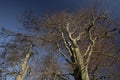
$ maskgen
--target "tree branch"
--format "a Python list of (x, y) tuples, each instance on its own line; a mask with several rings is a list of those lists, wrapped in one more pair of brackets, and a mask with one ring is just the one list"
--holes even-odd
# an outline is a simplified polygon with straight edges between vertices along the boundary
[(70, 28), (69, 22), (68, 24), (67, 22), (66, 29), (66, 30), (68, 34), (69, 39), (72, 41), (76, 40), (72, 38), (72, 34), (74, 33), (70, 32), (69, 28)]
[(84, 57), (89, 53), (91, 46), (91, 44), (90, 44), (87, 49), (85, 53), (84, 52)]
[(72, 63), (68, 60), (66, 55), (64, 55), (66, 54), (62, 52), (59, 46), (59, 44), (57, 44), (58, 48), (58, 50), (60, 53), (69, 64), (70, 64)]
[(100, 54), (102, 54), (109, 57), (116, 59), (119, 61), (120, 61), (120, 58), (115, 56), (114, 55), (103, 52)]
[[(88, 68), (88, 65), (90, 61), (91, 56), (93, 51), (94, 45), (95, 47), (95, 42), (97, 38), (94, 38), (93, 40), (92, 35), (93, 28), (92, 26), (89, 30), (89, 34), (88, 32), (89, 36), (89, 38), (91, 42), (91, 43), (88, 47), (86, 51), (85, 55), (88, 54), (88, 56), (86, 60), (86, 65)], [(94, 24), (94, 23), (93, 22), (93, 24)]]
[(81, 36), (86, 32), (83, 32), (79, 33), (79, 35), (74, 39), (77, 41), (81, 39)]

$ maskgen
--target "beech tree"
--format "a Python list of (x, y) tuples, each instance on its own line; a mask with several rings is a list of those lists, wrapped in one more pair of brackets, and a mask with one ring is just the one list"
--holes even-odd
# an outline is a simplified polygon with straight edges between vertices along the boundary
[[(42, 46), (48, 46), (45, 48), (49, 48), (51, 52), (52, 51), (57, 54), (61, 54), (61, 58), (62, 56), (66, 62), (71, 68), (71, 69), (67, 75), (73, 76), (75, 80), (90, 80), (101, 79), (103, 80), (108, 78), (115, 79), (115, 76), (110, 76), (111, 72), (116, 68), (114, 67), (120, 59), (119, 56), (119, 49), (117, 45), (117, 40), (115, 39), (119, 37), (120, 30), (119, 25), (107, 14), (106, 13), (97, 11), (93, 9), (86, 9), (80, 11), (76, 13), (70, 13), (64, 12), (58, 13), (51, 15), (47, 15), (43, 17), (37, 17), (33, 15), (29, 12), (28, 14), (27, 12), (23, 21), (25, 29), (30, 30), (37, 33), (35, 36), (34, 34), (35, 40), (33, 40), (33, 44), (38, 44)], [(62, 71), (59, 75), (65, 75)], [(120, 73), (116, 73), (115, 75), (119, 74)]]
[[(40, 70), (38, 74), (36, 73), (38, 72), (33, 70), (31, 65), (32, 72), (30, 76), (28, 76), (28, 79), (32, 76), (38, 75), (40, 77), (36, 78), (32, 78), (34, 79), (43, 80), (68, 80), (72, 79), (72, 77), (76, 80), (100, 80), (111, 79), (109, 80), (117, 79), (120, 74), (119, 72), (115, 72), (116, 66), (120, 65), (119, 64), (120, 59), (119, 46), (117, 41), (119, 37), (120, 31), (120, 29), (119, 24), (116, 23), (114, 19), (104, 12), (97, 11), (94, 9), (83, 9), (78, 12), (74, 13), (65, 12), (57, 13), (50, 15), (46, 15), (42, 17), (39, 17), (34, 15), (30, 12), (29, 12), (24, 15), (24, 19), (22, 20), (24, 28), (27, 30), (32, 31), (30, 32), (35, 34), (31, 35), (27, 35), (20, 33), (18, 33), (14, 34), (15, 37), (13, 41), (14, 42), (12, 45), (16, 44), (16, 49), (23, 50), (24, 50), (32, 45), (33, 51), (27, 52), (21, 56), (20, 55), (20, 59), (23, 59), (21, 65), (21, 67), (18, 73), (17, 72), (16, 80), (23, 80), (29, 67), (31, 67), (28, 65), (28, 60), (35, 55), (38, 55), (33, 50), (38, 47), (44, 47), (44, 51), (49, 53), (44, 57), (46, 58), (41, 58), (42, 63), (41, 61), (39, 64), (35, 64)], [(62, 59), (62, 62), (59, 62), (59, 59)], [(52, 52), (54, 54), (51, 56)], [(40, 48), (39, 52), (41, 53)], [(31, 63), (32, 65), (32, 60)]]

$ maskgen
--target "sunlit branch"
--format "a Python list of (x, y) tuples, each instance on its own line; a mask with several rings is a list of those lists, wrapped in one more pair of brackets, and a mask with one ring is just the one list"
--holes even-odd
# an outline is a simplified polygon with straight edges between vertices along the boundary
[(107, 53), (103, 51), (94, 51), (92, 52), (97, 52), (102, 54), (103, 55), (116, 59), (119, 61), (120, 61), (120, 58), (114, 55)]
[(81, 36), (85, 33), (83, 32), (79, 33), (79, 35), (74, 39), (77, 41), (81, 39)]
[(64, 52), (61, 51), (59, 44), (57, 44), (58, 48), (58, 50), (60, 53), (69, 64), (71, 64), (71, 63), (67, 58), (67, 57)]
[(8, 70), (0, 69), (0, 72), (5, 73), (8, 75), (16, 75), (18, 73), (16, 72), (12, 72)]
[(104, 52), (100, 53), (102, 54), (109, 57), (116, 59), (119, 61), (120, 61), (120, 58), (111, 54), (110, 54)]
[[(85, 55), (88, 54), (88, 56), (86, 60), (86, 65), (88, 68), (88, 65), (90, 61), (91, 56), (93, 51), (94, 45), (95, 47), (95, 42), (97, 38), (94, 38), (93, 40), (92, 35), (93, 28), (92, 26), (89, 30), (89, 34), (88, 32), (89, 36), (89, 38), (91, 42), (91, 43), (88, 47), (86, 51)], [(93, 24), (94, 24), (94, 23), (93, 22)]]
[(76, 40), (72, 38), (72, 34), (74, 33), (70, 32), (69, 28), (70, 30), (70, 25), (71, 24), (67, 23), (66, 28), (66, 30), (68, 34), (69, 39), (72, 41)]
[(91, 46), (91, 44), (90, 44), (87, 49), (85, 53), (84, 52), (84, 57), (89, 53)]
[[(66, 26), (67, 31), (66, 29), (68, 36), (68, 37), (72, 44), (74, 49), (75, 55), (75, 57), (77, 65), (79, 65), (79, 69), (78, 73), (79, 71), (83, 72), (84, 74), (84, 70), (83, 70), (85, 67), (83, 59), (83, 57), (80, 50), (78, 45), (76, 39), (75, 40), (72, 36), (72, 34), (69, 30), (70, 26), (68, 22)], [(83, 71), (81, 71), (81, 70), (82, 70)], [(83, 78), (84, 78), (84, 77), (83, 76)]]
[(60, 30), (63, 41), (67, 50), (69, 55), (72, 56), (72, 53), (69, 47), (69, 45), (67, 41), (65, 40), (64, 33)]
[(95, 44), (93, 44), (92, 46), (91, 44), (90, 50), (88, 54), (88, 56), (86, 61), (86, 65), (88, 68), (88, 65), (90, 61), (90, 60), (93, 50)]
[(46, 42), (50, 42), (51, 41), (38, 35), (36, 37)]

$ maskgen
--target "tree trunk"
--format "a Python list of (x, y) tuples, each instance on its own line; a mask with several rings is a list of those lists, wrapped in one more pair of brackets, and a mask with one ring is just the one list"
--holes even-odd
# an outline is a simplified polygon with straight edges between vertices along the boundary
[(82, 70), (78, 67), (77, 66), (74, 70), (74, 79), (77, 80), (90, 80), (89, 77), (87, 68), (85, 68)]
[(74, 70), (74, 79), (77, 80), (82, 80), (81, 71), (80, 72), (79, 67), (76, 67)]
[(30, 57), (31, 52), (30, 54), (29, 51), (26, 55), (22, 65), (20, 71), (17, 76), (16, 79), (17, 80), (24, 80), (25, 76), (26, 77), (29, 66), (28, 67), (27, 62)]
[[(83, 58), (78, 47), (76, 47), (75, 50), (77, 63), (77, 66), (74, 71), (75, 79), (76, 80), (90, 80), (89, 77), (88, 72), (88, 68), (89, 67), (85, 66), (85, 61), (84, 63)], [(77, 45), (76, 43), (75, 45)]]
[(24, 80), (25, 76), (26, 77), (29, 67), (29, 65), (27, 65), (27, 63), (29, 59), (31, 54), (31, 51), (32, 45), (29, 52), (28, 51), (21, 66), (21, 68), (16, 78), (16, 80)]

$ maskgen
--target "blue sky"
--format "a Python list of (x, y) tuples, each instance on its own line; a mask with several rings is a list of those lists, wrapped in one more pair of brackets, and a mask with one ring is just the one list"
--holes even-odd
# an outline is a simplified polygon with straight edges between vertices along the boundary
[(17, 22), (16, 16), (22, 15), (22, 13), (26, 10), (31, 9), (35, 12), (41, 15), (42, 14), (49, 12), (60, 11), (66, 9), (74, 10), (79, 8), (79, 7), (84, 5), (87, 2), (83, 0), (75, 0), (77, 1), (73, 0), (0, 0), (0, 26), (2, 26), (12, 30), (16, 29), (18, 28), (14, 28), (19, 26), (18, 20)]
[[(0, 0), (0, 26), (6, 27), (7, 28), (11, 30), (15, 30), (19, 31), (21, 29), (17, 28), (21, 26), (20, 25), (16, 18), (16, 16), (22, 15), (22, 13), (26, 10), (31, 9), (35, 12), (41, 15), (42, 14), (49, 12), (61, 11), (67, 9), (72, 11), (77, 10), (82, 6), (82, 7), (87, 5), (88, 2), (93, 0)], [(111, 13), (115, 15), (119, 15), (120, 10), (119, 3), (120, 5), (120, 0), (106, 0), (106, 1), (104, 0), (105, 4), (108, 8), (110, 8), (109, 12), (110, 10), (110, 14)]]

